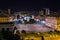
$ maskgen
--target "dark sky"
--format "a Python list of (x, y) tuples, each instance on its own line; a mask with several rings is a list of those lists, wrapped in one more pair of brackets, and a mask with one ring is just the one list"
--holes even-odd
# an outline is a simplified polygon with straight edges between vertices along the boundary
[(22, 11), (26, 10), (30, 11), (37, 10), (37, 11), (42, 9), (43, 8), (50, 8), (52, 10), (59, 10), (60, 8), (60, 1), (58, 0), (0, 0), (0, 9), (5, 9), (10, 8), (16, 11)]

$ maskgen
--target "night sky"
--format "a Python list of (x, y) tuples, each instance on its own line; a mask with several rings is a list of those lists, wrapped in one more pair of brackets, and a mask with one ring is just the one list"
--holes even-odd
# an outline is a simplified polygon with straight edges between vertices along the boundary
[(51, 10), (60, 10), (60, 1), (58, 0), (0, 0), (0, 9), (8, 9), (9, 8), (15, 11), (28, 11), (26, 10), (31, 11), (35, 11), (33, 10), (37, 11), (42, 9), (43, 8), (49, 8)]

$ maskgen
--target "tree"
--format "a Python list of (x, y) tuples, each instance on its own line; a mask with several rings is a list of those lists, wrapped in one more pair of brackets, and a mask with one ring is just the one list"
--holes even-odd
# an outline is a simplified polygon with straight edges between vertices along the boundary
[(26, 34), (26, 32), (27, 31), (23, 30), (20, 32)]

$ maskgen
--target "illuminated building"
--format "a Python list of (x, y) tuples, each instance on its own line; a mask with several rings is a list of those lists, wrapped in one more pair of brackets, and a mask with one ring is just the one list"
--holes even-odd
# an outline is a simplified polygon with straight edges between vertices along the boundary
[(44, 10), (40, 10), (42, 11), (39, 11), (39, 15), (42, 16), (44, 15)]
[(50, 15), (50, 10), (46, 8), (45, 10), (45, 14), (48, 15)]
[(44, 13), (46, 16), (50, 15), (50, 9), (48, 8), (42, 8), (44, 9)]

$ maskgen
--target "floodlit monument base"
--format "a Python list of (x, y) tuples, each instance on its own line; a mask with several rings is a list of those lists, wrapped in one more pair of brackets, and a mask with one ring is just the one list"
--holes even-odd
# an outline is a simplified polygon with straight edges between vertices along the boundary
[(23, 29), (24, 30), (27, 32), (49, 32), (53, 30), (54, 29), (52, 29), (47, 26), (42, 25), (38, 24), (20, 24), (16, 25), (16, 26), (20, 33)]

